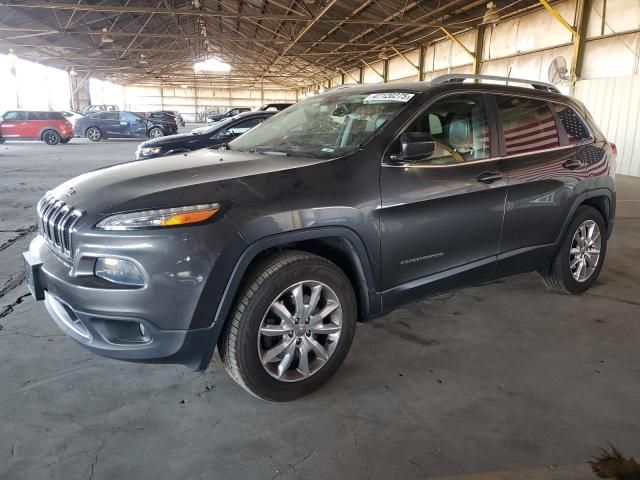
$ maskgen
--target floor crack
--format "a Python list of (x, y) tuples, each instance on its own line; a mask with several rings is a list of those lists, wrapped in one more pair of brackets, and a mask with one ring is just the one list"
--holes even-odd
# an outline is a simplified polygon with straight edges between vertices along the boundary
[[(13, 313), (15, 307), (23, 302), (25, 298), (29, 297), (32, 294), (28, 293), (25, 293), (27, 294), (22, 295), (15, 300), (15, 301), (8, 305), (4, 307), (4, 308), (0, 313), (0, 318), (3, 318)], [(2, 326), (0, 324), (0, 330), (2, 330)]]
[(0, 251), (2, 251), (29, 234), (34, 233), (37, 229), (37, 225), (35, 224), (23, 229), (16, 230), (17, 236), (8, 240), (4, 243), (0, 245)]

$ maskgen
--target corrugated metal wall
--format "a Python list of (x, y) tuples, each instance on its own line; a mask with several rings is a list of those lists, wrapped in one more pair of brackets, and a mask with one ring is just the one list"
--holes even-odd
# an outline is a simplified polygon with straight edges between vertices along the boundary
[(621, 77), (585, 80), (576, 82), (575, 94), (587, 107), (602, 130), (607, 135), (608, 140), (615, 143), (619, 152), (617, 168), (617, 174), (640, 176), (640, 76)]

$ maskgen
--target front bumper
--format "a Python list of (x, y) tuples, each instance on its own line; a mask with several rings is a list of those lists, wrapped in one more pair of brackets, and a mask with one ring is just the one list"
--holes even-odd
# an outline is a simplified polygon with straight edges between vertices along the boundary
[[(44, 301), (47, 311), (61, 329), (88, 350), (107, 357), (121, 360), (154, 363), (170, 363), (186, 365), (196, 370), (206, 368), (214, 349), (221, 326), (213, 323), (214, 310), (207, 308), (206, 318), (196, 315), (207, 282), (206, 278), (213, 267), (215, 256), (203, 258), (188, 238), (183, 235), (184, 250), (176, 249), (176, 239), (169, 236), (155, 238), (137, 239), (144, 251), (136, 251), (131, 238), (119, 239), (107, 236), (102, 247), (98, 241), (78, 248), (73, 263), (52, 252), (42, 235), (32, 241), (28, 252), (24, 254), (29, 286), (35, 299)], [(145, 267), (146, 286), (139, 288), (124, 287), (104, 281), (86, 271), (87, 262), (95, 261), (96, 256), (123, 256), (123, 252)], [(201, 243), (207, 237), (199, 235)]]

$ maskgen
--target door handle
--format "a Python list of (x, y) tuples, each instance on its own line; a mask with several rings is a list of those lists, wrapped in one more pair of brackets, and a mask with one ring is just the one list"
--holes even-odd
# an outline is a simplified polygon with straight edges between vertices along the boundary
[(503, 178), (502, 173), (498, 171), (487, 171), (482, 173), (475, 177), (477, 181), (482, 183), (489, 184), (493, 183), (495, 181), (499, 180)]
[(576, 159), (570, 159), (562, 163), (562, 167), (566, 169), (573, 170), (580, 168), (583, 166), (582, 162)]

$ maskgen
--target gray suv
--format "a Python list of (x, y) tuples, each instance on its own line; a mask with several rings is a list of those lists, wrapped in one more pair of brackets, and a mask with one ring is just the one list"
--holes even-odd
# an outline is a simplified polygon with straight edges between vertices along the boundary
[(179, 363), (201, 370), (207, 367), (216, 348), (233, 380), (263, 400), (287, 401), (315, 389), (334, 374), (347, 355), (356, 330), (356, 322), (387, 313), (400, 306), (442, 292), (520, 272), (538, 271), (552, 291), (578, 295), (594, 284), (603, 264), (615, 213), (615, 145), (609, 144), (581, 103), (540, 82), (518, 87), (485, 82), (485, 78), (454, 75), (423, 83), (341, 86), (296, 104), (229, 143), (227, 150), (203, 150), (185, 155), (177, 162), (171, 156), (119, 165), (81, 175), (52, 190), (38, 203), (39, 233), (24, 256), (31, 293), (43, 302), (56, 323), (81, 345), (98, 354), (129, 361)]

